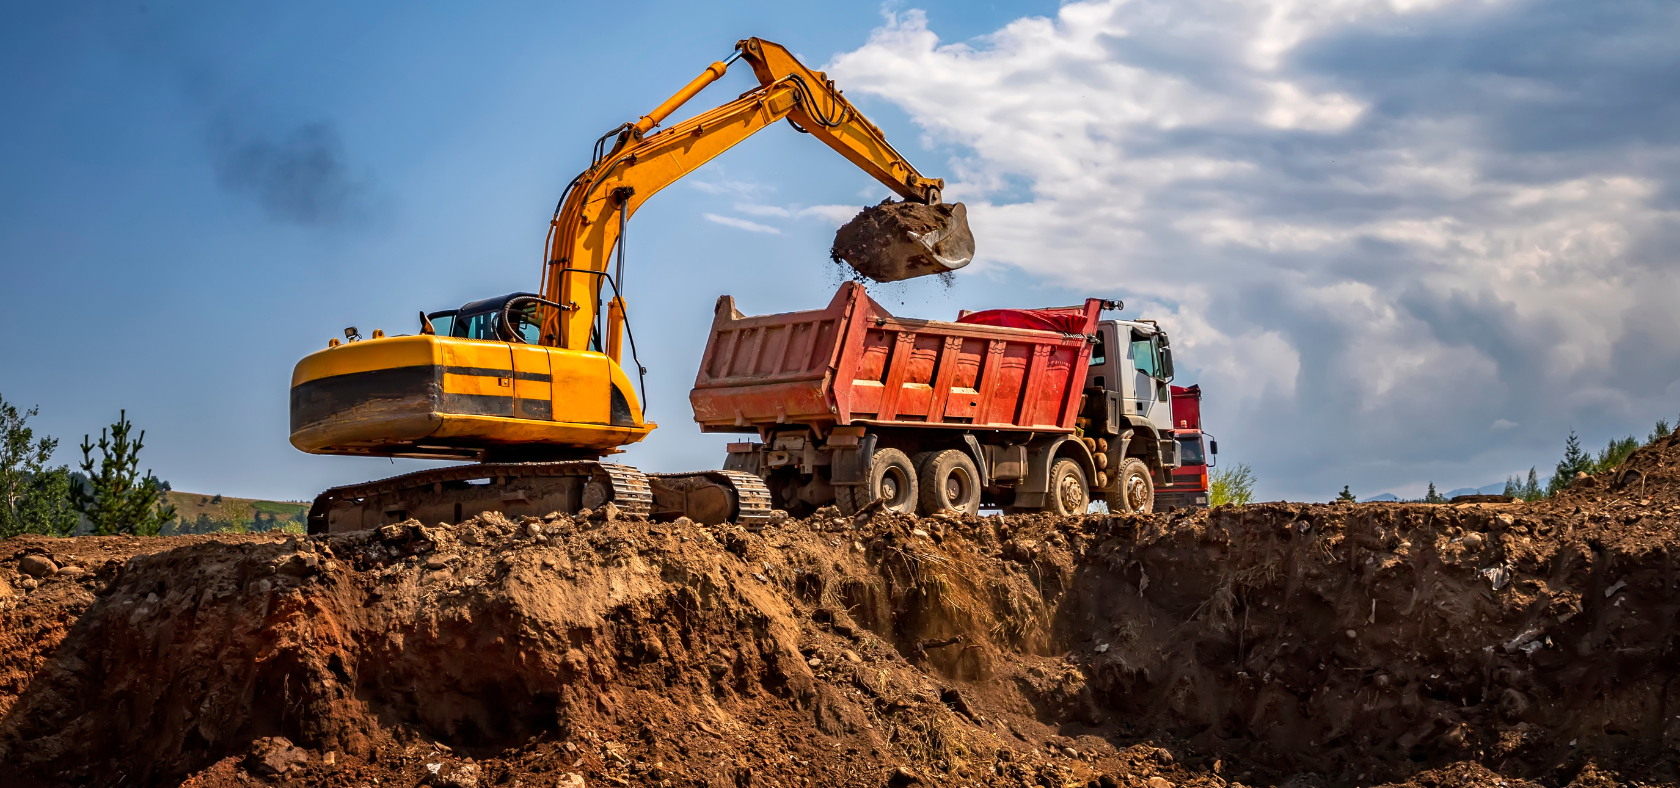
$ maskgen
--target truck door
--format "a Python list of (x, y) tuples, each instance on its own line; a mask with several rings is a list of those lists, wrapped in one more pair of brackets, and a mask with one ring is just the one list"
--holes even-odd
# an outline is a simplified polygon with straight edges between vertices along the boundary
[(1126, 353), (1134, 374), (1129, 375), (1130, 390), (1126, 392), (1129, 415), (1150, 419), (1152, 408), (1158, 404), (1156, 395), (1157, 361), (1156, 351), (1152, 338), (1133, 333)]

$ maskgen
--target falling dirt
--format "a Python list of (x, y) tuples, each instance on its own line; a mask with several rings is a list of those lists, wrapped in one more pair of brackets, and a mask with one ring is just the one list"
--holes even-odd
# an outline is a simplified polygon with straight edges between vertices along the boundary
[(1542, 504), (1269, 504), (1138, 516), (842, 517), (831, 509), (750, 532), (733, 526), (485, 516), (457, 526), (398, 525), (334, 537), (18, 538), (0, 543), (0, 758), (13, 785), (368, 786), (1138, 786), (1605, 786), (1680, 780), (1680, 717), (1671, 705), (1680, 596), (1672, 554), (1680, 538), (1680, 438), (1672, 438)]
[(951, 273), (971, 261), (974, 253), (974, 239), (966, 218), (966, 207), (961, 203), (929, 205), (907, 202), (894, 202), (889, 199), (878, 205), (866, 208), (837, 231), (830, 255), (835, 263), (849, 265), (859, 276), (878, 282), (892, 282), (926, 275), (940, 275), (949, 286)]

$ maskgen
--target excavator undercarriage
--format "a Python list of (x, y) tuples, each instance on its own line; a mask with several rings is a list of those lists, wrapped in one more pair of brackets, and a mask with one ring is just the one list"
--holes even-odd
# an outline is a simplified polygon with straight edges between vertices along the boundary
[(647, 474), (627, 465), (582, 460), (553, 462), (489, 463), (426, 470), (361, 484), (332, 488), (318, 496), (307, 517), (310, 534), (363, 530), (413, 518), (429, 523), (458, 523), (490, 510), (514, 517), (602, 510), (609, 502), (624, 516), (669, 521), (683, 516), (706, 525), (733, 522), (750, 527), (760, 526), (771, 518), (770, 492), (757, 476), (735, 471), (707, 471), (691, 473)]

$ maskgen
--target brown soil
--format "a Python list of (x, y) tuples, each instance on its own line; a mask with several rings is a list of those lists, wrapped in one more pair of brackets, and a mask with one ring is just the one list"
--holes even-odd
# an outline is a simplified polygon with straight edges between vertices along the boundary
[[(1237, 785), (1600, 786), (1680, 780), (1680, 709), (1669, 708), (1680, 597), (1671, 553), (1680, 523), (1680, 439), (1670, 439), (1557, 499), (1533, 505), (1266, 504), (1140, 517), (841, 518), (831, 510), (752, 533), (730, 526), (482, 518), (455, 528), (406, 525), (329, 537), (21, 538), (0, 543), (0, 761), (20, 785), (591, 786), (1215, 786)], [(31, 552), (88, 570), (26, 588), (19, 560)]]
[(935, 260), (927, 247), (913, 238), (949, 229), (950, 233), (935, 244), (934, 250), (947, 259), (961, 259), (964, 265), (973, 256), (974, 240), (966, 218), (966, 208), (962, 203), (929, 205), (907, 202), (893, 202), (889, 199), (876, 206), (866, 208), (838, 230), (831, 251), (831, 257), (835, 262), (849, 264), (860, 276), (879, 282), (892, 282), (927, 275), (949, 274), (951, 270)]

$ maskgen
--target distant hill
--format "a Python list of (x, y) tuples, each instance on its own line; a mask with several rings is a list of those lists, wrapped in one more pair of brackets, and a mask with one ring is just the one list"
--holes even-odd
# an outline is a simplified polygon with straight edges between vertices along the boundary
[(1379, 495), (1373, 496), (1363, 499), (1364, 502), (1387, 502), (1400, 501), (1399, 497), (1391, 493), (1384, 493)]
[(177, 521), (166, 529), (164, 533), (203, 533), (242, 529), (250, 531), (285, 530), (303, 534), (309, 503), (262, 500), (177, 491), (166, 492), (169, 503), (177, 508)]

